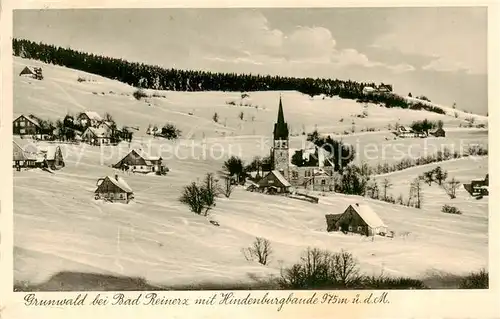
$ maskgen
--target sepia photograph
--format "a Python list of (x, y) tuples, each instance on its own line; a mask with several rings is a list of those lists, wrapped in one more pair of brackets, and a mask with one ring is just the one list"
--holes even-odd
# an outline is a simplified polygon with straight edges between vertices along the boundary
[(13, 292), (253, 290), (342, 290), (489, 289), (488, 44), (488, 7), (207, 8), (19, 9), (12, 11), (12, 84), (13, 210)]

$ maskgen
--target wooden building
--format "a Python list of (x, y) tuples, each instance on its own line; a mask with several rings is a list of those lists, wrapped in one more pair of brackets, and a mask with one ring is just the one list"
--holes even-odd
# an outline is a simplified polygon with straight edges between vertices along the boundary
[(384, 235), (387, 233), (387, 227), (375, 212), (367, 205), (359, 205), (357, 202), (356, 204), (348, 206), (342, 214), (332, 214), (326, 215), (327, 231), (338, 231), (356, 233), (367, 236)]
[(80, 113), (77, 117), (77, 119), (83, 127), (92, 127), (97, 128), (103, 121), (102, 117), (96, 112), (92, 111), (87, 111)]
[(13, 122), (13, 135), (41, 135), (43, 132), (42, 127), (37, 118), (33, 116), (27, 115), (29, 116), (19, 115)]
[(33, 67), (25, 66), (21, 72), (20, 72), (19, 76), (30, 77), (35, 79), (42, 80), (43, 78), (42, 69), (39, 67)]
[(289, 192), (291, 185), (281, 173), (277, 170), (273, 170), (261, 179), (258, 183), (260, 191), (273, 194), (276, 193), (285, 193)]
[(127, 203), (134, 198), (133, 192), (129, 185), (121, 178), (116, 175), (113, 177), (108, 176), (101, 178), (97, 181), (97, 188), (95, 191), (95, 200), (101, 199), (112, 202)]
[(23, 168), (38, 168), (47, 167), (47, 162), (44, 154), (38, 150), (38, 148), (31, 144), (27, 144), (22, 146), (13, 140), (13, 165), (17, 170), (21, 170)]
[(464, 188), (473, 196), (485, 196), (489, 195), (489, 176), (487, 173), (484, 179), (472, 179), (470, 183), (464, 184)]
[(120, 170), (136, 172), (141, 173), (148, 173), (152, 172), (161, 174), (162, 173), (166, 173), (167, 169), (162, 163), (162, 159), (161, 156), (152, 156), (145, 152), (138, 150), (132, 150), (117, 163), (113, 167)]
[(82, 137), (82, 141), (92, 145), (106, 145), (110, 144), (111, 140), (111, 133), (107, 130), (104, 128), (97, 128), (89, 126), (82, 134), (81, 139)]

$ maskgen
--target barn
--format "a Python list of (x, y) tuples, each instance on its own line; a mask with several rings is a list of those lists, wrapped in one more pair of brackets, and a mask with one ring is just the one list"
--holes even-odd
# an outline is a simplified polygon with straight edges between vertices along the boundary
[(387, 234), (387, 227), (377, 214), (373, 211), (371, 207), (367, 205), (361, 205), (357, 203), (356, 204), (348, 206), (342, 214), (334, 214), (326, 215), (327, 231), (338, 231), (356, 233), (367, 236), (382, 235)]
[(15, 167), (19, 170), (22, 168), (27, 168), (46, 167), (46, 162), (45, 155), (39, 151), (39, 149), (31, 143), (22, 141), (21, 145), (15, 141), (13, 141), (13, 167)]
[(95, 198), (96, 200), (100, 199), (113, 202), (123, 203), (127, 203), (134, 198), (132, 189), (130, 187), (123, 179), (115, 175), (115, 177), (108, 176), (101, 178), (97, 181), (97, 188), (95, 191)]
[(152, 156), (142, 150), (132, 150), (124, 157), (117, 163), (113, 166), (114, 168), (126, 171), (130, 170), (134, 172), (144, 173), (157, 172), (161, 173), (166, 172), (166, 167), (162, 165), (162, 158), (159, 156)]
[(290, 190), (291, 185), (279, 171), (274, 170), (270, 172), (258, 182), (259, 188), (262, 191), (268, 193), (286, 193)]

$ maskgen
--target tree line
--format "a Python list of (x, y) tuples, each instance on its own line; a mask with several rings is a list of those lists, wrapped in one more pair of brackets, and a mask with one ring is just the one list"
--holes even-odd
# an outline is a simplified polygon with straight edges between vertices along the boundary
[[(386, 107), (416, 108), (416, 104), (408, 103), (405, 98), (396, 95), (391, 92), (383, 94), (364, 94), (362, 89), (366, 86), (376, 87), (375, 83), (346, 80), (318, 78), (302, 78), (271, 75), (260, 75), (214, 72), (190, 70), (169, 69), (156, 65), (151, 65), (88, 53), (27, 40), (13, 38), (13, 54), (24, 58), (33, 59), (52, 64), (80, 70), (123, 82), (135, 87), (146, 89), (180, 91), (228, 91), (235, 92), (264, 91), (297, 91), (312, 96), (323, 94), (330, 97), (337, 96), (347, 99), (352, 99), (362, 102), (384, 103)], [(417, 108), (425, 108), (439, 113), (441, 109), (432, 110), (432, 106), (420, 105)], [(386, 87), (392, 92), (392, 85), (381, 83)]]

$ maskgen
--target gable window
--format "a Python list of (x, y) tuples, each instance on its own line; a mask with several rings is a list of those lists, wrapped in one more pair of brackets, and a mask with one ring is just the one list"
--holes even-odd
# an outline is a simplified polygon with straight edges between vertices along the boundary
[(326, 180), (322, 179), (321, 181), (321, 185), (325, 185), (326, 184)]

